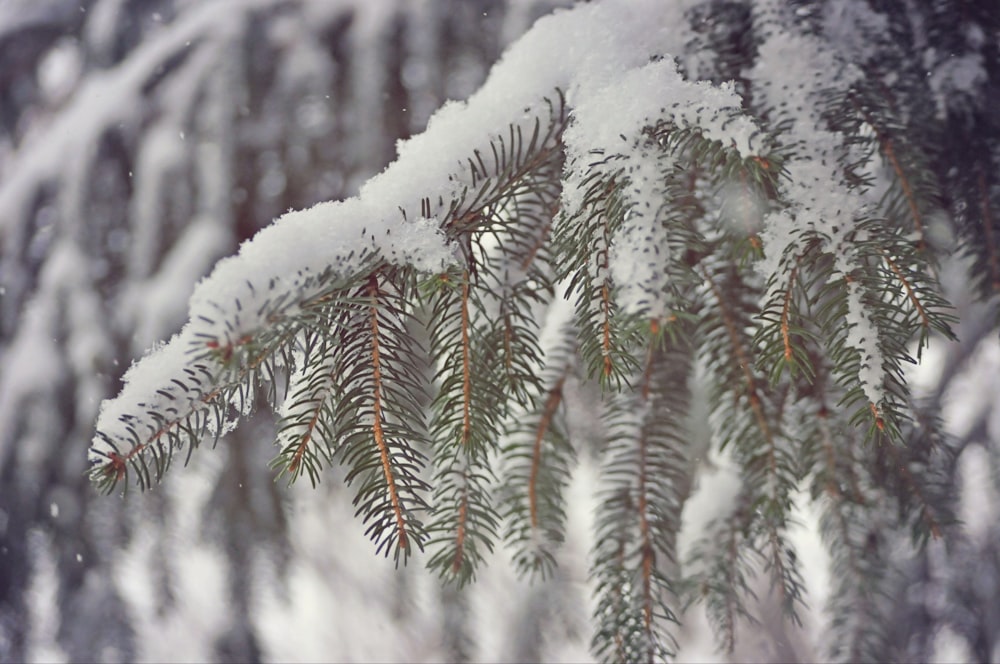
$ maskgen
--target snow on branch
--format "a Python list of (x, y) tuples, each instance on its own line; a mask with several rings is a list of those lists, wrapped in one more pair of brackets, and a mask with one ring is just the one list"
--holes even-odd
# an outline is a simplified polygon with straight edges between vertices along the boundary
[[(99, 463), (138, 445), (135, 412), (179, 426), (187, 415), (209, 407), (205, 399), (222, 394), (215, 390), (193, 397), (184, 386), (193, 361), (204, 359), (206, 346), (229, 353), (280, 319), (294, 318), (301, 304), (322, 294), (332, 283), (348, 279), (381, 264), (406, 265), (425, 273), (443, 270), (461, 255), (443, 229), (454, 201), (461, 200), (482, 176), (470, 160), (471, 155), (490, 154), (498, 137), (530, 135), (539, 122), (552, 123), (551, 96), (562, 90), (572, 110), (574, 124), (565, 146), (571, 158), (586, 161), (586, 154), (615, 149), (614, 136), (624, 133), (633, 136), (664, 117), (680, 126), (693, 127), (746, 155), (752, 154), (753, 122), (732, 116), (741, 103), (732, 88), (684, 81), (668, 53), (683, 46), (674, 27), (682, 23), (682, 10), (672, 2), (610, 0), (555, 13), (542, 19), (504, 55), (480, 90), (466, 102), (449, 102), (432, 117), (425, 133), (398, 144), (398, 159), (364, 186), (357, 197), (286, 213), (242, 246), (237, 256), (222, 260), (210, 276), (199, 283), (190, 301), (189, 322), (175, 338), (129, 370), (121, 395), (103, 405), (91, 461)], [(548, 133), (547, 140), (559, 140), (559, 134)]]
[(762, 152), (764, 134), (754, 121), (741, 111), (742, 101), (731, 82), (716, 86), (706, 82), (689, 82), (682, 77), (673, 59), (668, 57), (654, 61), (630, 71), (594, 91), (574, 107), (571, 124), (564, 134), (567, 156), (567, 164), (561, 200), (565, 220), (573, 221), (585, 204), (586, 195), (595, 171), (610, 177), (619, 169), (630, 182), (622, 191), (631, 221), (612, 239), (609, 269), (618, 288), (620, 302), (625, 311), (633, 313), (643, 310), (649, 317), (660, 317), (668, 311), (663, 296), (668, 278), (660, 263), (671, 258), (656, 251), (653, 263), (639, 258), (652, 247), (666, 247), (668, 231), (656, 213), (666, 204), (665, 175), (674, 165), (670, 153), (658, 149), (644, 132), (657, 124), (670, 123), (678, 129), (696, 129), (704, 139), (734, 148), (741, 158), (749, 158)]
[[(766, 278), (789, 273), (781, 268), (782, 259), (789, 251), (801, 251), (800, 241), (804, 233), (822, 242), (823, 250), (833, 257), (834, 276), (844, 278), (846, 285), (847, 320), (846, 335), (848, 346), (859, 352), (858, 378), (866, 398), (873, 408), (883, 400), (886, 377), (878, 330), (869, 307), (862, 301), (862, 289), (850, 280), (852, 272), (861, 262), (855, 244), (865, 236), (858, 223), (876, 208), (876, 200), (863, 188), (849, 186), (844, 177), (843, 163), (848, 151), (844, 136), (831, 128), (822, 114), (828, 100), (836, 95), (845, 95), (861, 75), (861, 71), (838, 56), (826, 43), (815, 37), (774, 30), (775, 12), (765, 4), (758, 10), (757, 21), (772, 28), (772, 32), (760, 47), (758, 61), (751, 73), (755, 86), (767, 105), (788, 121), (783, 139), (794, 148), (794, 154), (783, 164), (788, 177), (782, 180), (780, 194), (788, 205), (767, 215), (761, 236), (765, 257), (756, 264), (757, 272)], [(785, 277), (771, 281), (771, 290), (786, 287)]]

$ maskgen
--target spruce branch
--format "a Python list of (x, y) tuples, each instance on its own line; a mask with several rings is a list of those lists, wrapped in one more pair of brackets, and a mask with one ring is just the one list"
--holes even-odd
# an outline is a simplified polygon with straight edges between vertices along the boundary
[(916, 200), (913, 188), (902, 167), (893, 147), (892, 139), (886, 137), (878, 136), (883, 151), (898, 179), (905, 199), (909, 208), (915, 231), (919, 237), (918, 248), (922, 251), (926, 245), (924, 224), (921, 213)]
[[(796, 464), (780, 429), (781, 418), (777, 413), (781, 403), (781, 395), (774, 392), (754, 371), (756, 363), (750, 352), (750, 341), (744, 332), (751, 327), (740, 318), (746, 315), (729, 293), (745, 287), (734, 274), (726, 278), (726, 292), (706, 267), (702, 271), (712, 301), (706, 304), (716, 310), (722, 329), (704, 336), (709, 342), (709, 367), (719, 373), (713, 398), (714, 406), (722, 422), (719, 433), (723, 448), (732, 442), (735, 447), (734, 453), (744, 475), (747, 498), (756, 509), (747, 522), (749, 540), (761, 555), (765, 571), (769, 573), (783, 609), (792, 622), (798, 623), (803, 596), (803, 585), (794, 548), (788, 540), (786, 531), (792, 508), (791, 496), (798, 482)], [(750, 413), (732, 416), (721, 411), (733, 409)]]
[(606, 482), (603, 504), (598, 514), (598, 545), (592, 572), (597, 581), (598, 606), (596, 616), (605, 640), (612, 634), (624, 661), (653, 661), (670, 655), (676, 648), (676, 642), (668, 629), (677, 619), (671, 605), (676, 603), (676, 589), (669, 576), (677, 570), (676, 537), (680, 527), (678, 507), (682, 504), (686, 488), (686, 434), (679, 415), (687, 410), (687, 393), (680, 386), (685, 384), (692, 365), (680, 336), (669, 334), (659, 324), (653, 326), (647, 340), (643, 363), (628, 392), (614, 396), (609, 404), (609, 437), (602, 474)]
[[(176, 365), (153, 376), (154, 396), (116, 401), (97, 433), (91, 479), (108, 492), (134, 475), (144, 489), (164, 475), (175, 452), (228, 431), (264, 390), (279, 416), (277, 473), (318, 483), (326, 466), (343, 464), (357, 513), (378, 551), (400, 562), (429, 546), (429, 567), (458, 586), (472, 579), (502, 532), (520, 573), (551, 577), (566, 525), (567, 493), (577, 454), (566, 420), (574, 387), (591, 379), (601, 386), (600, 496), (592, 570), (597, 593), (595, 653), (606, 658), (653, 661), (674, 654), (676, 609), (683, 599), (704, 601), (724, 649), (733, 651), (739, 622), (754, 623), (755, 575), (765, 576), (790, 622), (798, 625), (804, 597), (801, 562), (789, 538), (799, 488), (811, 483), (836, 569), (847, 575), (833, 602), (835, 631), (860, 642), (849, 654), (868, 655), (876, 627), (846, 623), (851, 600), (874, 622), (881, 608), (887, 565), (889, 538), (870, 533), (871, 524), (908, 525), (918, 537), (946, 535), (949, 505), (932, 481), (946, 461), (929, 457), (930, 442), (916, 439), (906, 365), (917, 360), (932, 337), (950, 338), (954, 318), (935, 275), (939, 253), (930, 231), (940, 204), (930, 150), (910, 138), (911, 120), (900, 100), (888, 99), (802, 20), (783, 21), (773, 2), (747, 9), (713, 7), (703, 13), (748, 33), (747, 42), (717, 64), (742, 76), (737, 84), (688, 80), (659, 50), (624, 56), (620, 81), (550, 72), (545, 90), (530, 89), (505, 108), (496, 95), (443, 110), (437, 129), (400, 147), (401, 159), (353, 199), (287, 215), (217, 269), (192, 299), (191, 323), (160, 358)], [(691, 382), (703, 379), (709, 393), (710, 454), (726, 454), (738, 470), (740, 491), (727, 514), (711, 522), (694, 547), (694, 560), (678, 560), (680, 517), (692, 483)], [(782, 26), (792, 26), (809, 70), (833, 69), (816, 81), (774, 78)], [(990, 280), (999, 283), (988, 182), (979, 185)], [(554, 330), (540, 323), (566, 299), (573, 313)], [(563, 16), (597, 15), (611, 5), (598, 3)], [(649, 96), (621, 105), (616, 95), (649, 89)], [(462, 130), (460, 149), (445, 133)]]
[[(373, 277), (369, 282), (371, 321), (372, 403), (372, 424), (374, 441), (377, 446), (382, 473), (384, 477), (396, 531), (396, 550), (409, 551), (409, 538), (407, 534), (407, 525), (396, 477), (396, 473), (392, 465), (389, 444), (384, 430), (385, 416), (383, 409), (384, 389), (381, 350), (382, 339), (379, 330), (379, 288), (377, 279)], [(367, 492), (363, 490), (358, 495), (359, 499)], [(350, 482), (350, 474), (346, 481)]]
[(484, 469), (484, 458), (494, 447), (499, 436), (505, 398), (493, 379), (498, 370), (485, 361), (481, 322), (474, 325), (472, 318), (470, 270), (466, 268), (453, 276), (443, 275), (438, 278), (437, 292), (432, 295), (431, 355), (439, 358), (440, 367), (437, 373), (440, 389), (433, 403), (432, 435), (438, 446), (435, 451), (434, 503), (436, 510), (430, 529), (439, 548), (429, 562), (430, 567), (461, 583), (470, 580), (484, 552), (491, 550), (497, 527), (497, 520), (488, 499), (488, 487), (493, 481), (491, 474)]
[(886, 597), (885, 562), (882, 555), (879, 534), (862, 526), (866, 518), (880, 519), (868, 506), (851, 501), (845, 494), (831, 494), (821, 518), (821, 532), (832, 553), (835, 578), (833, 596), (828, 610), (831, 615), (831, 634), (829, 640), (829, 656), (836, 661), (863, 661), (882, 651), (886, 628), (882, 610)]
[[(757, 596), (751, 585), (760, 558), (757, 549), (748, 543), (749, 515), (748, 510), (737, 508), (729, 516), (707, 523), (705, 536), (698, 540), (692, 549), (686, 567), (690, 570), (683, 582), (684, 609), (696, 602), (703, 602), (711, 625), (719, 638), (718, 650), (731, 654), (735, 649), (737, 622), (742, 621), (752, 626), (760, 623), (747, 601), (757, 601)], [(747, 496), (739, 495), (736, 500), (741, 503)]]
[(562, 375), (548, 393), (533, 444), (528, 483), (528, 493), (529, 519), (532, 530), (537, 530), (539, 526), (539, 476), (542, 463), (542, 444), (552, 425), (554, 418), (562, 400), (562, 392), (566, 377)]
[(607, 390), (619, 389), (638, 364), (628, 349), (637, 337), (636, 318), (621, 312), (612, 295), (613, 284), (609, 272), (611, 242), (627, 211), (627, 205), (620, 192), (625, 185), (620, 170), (606, 179), (599, 171), (585, 181), (586, 192), (581, 210), (576, 217), (570, 217), (563, 211), (556, 225), (554, 239), (557, 254), (563, 256), (557, 277), (568, 280), (565, 298), (575, 297), (576, 322), (580, 337), (579, 350), (589, 377), (596, 377)]
[(505, 482), (499, 497), (502, 503), (502, 514), (506, 523), (505, 540), (513, 547), (513, 561), (519, 573), (548, 578), (554, 573), (556, 549), (563, 543), (566, 514), (566, 488), (576, 461), (576, 452), (569, 439), (564, 418), (567, 381), (576, 379), (575, 332), (571, 326), (560, 329), (554, 346), (545, 351), (545, 369), (540, 379), (543, 387), (528, 404), (512, 412), (506, 425), (500, 464)]

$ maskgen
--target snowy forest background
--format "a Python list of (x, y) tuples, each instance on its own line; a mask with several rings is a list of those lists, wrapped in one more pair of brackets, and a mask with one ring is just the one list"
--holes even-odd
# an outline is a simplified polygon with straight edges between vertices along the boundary
[[(0, 5), (0, 661), (589, 660), (588, 520), (593, 498), (586, 458), (574, 481), (567, 543), (555, 578), (541, 585), (517, 581), (502, 551), (469, 590), (444, 589), (418, 564), (398, 570), (374, 553), (339, 482), (278, 484), (269, 470), (274, 423), (266, 411), (149, 493), (108, 499), (86, 481), (86, 455), (100, 401), (115, 394), (128, 363), (181, 326), (193, 285), (212, 265), (284, 211), (349, 196), (394, 158), (396, 140), (420, 131), (443, 100), (464, 98), (476, 89), (502, 51), (540, 16), (569, 3), (544, 0), (148, 0), (8, 0)], [(913, 379), (928, 409), (942, 414), (957, 454), (948, 478), (965, 528), (945, 545), (934, 542), (916, 557), (901, 551), (891, 641), (915, 659), (979, 660), (1000, 658), (1000, 531), (997, 527), (1000, 361), (994, 310), (973, 297), (959, 256), (941, 274), (962, 319), (956, 344), (935, 344)], [(974, 56), (971, 42), (926, 63), (943, 114), (997, 134), (998, 62), (985, 62), (986, 82), (962, 81), (962, 58)], [(817, 608), (798, 632), (763, 614), (763, 628), (742, 634), (732, 658), (789, 661), (821, 658), (823, 615)], [(807, 564), (811, 606), (821, 607), (826, 587), (826, 560), (806, 513), (797, 545)], [(686, 618), (680, 660), (718, 656), (704, 620), (693, 610)], [(997, 57), (995, 15), (982, 52)], [(747, 3), (717, 1), (702, 4), (724, 14)], [(687, 509), (710, 510), (711, 497), (701, 494)], [(983, 108), (970, 120), (955, 108)]]

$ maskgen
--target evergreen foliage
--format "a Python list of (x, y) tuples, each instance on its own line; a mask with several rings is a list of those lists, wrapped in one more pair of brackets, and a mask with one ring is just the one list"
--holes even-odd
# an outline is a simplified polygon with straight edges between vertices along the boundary
[[(762, 593), (771, 596), (792, 624), (800, 621), (806, 601), (800, 557), (790, 536), (802, 492), (816, 503), (833, 567), (830, 656), (855, 661), (889, 657), (894, 534), (908, 530), (917, 544), (954, 535), (954, 504), (946, 489), (955, 447), (942, 436), (936, 414), (914, 399), (906, 374), (933, 338), (952, 338), (956, 319), (940, 282), (941, 266), (963, 252), (983, 299), (996, 292), (1000, 150), (979, 96), (962, 97), (914, 64), (954, 39), (979, 58), (973, 85), (996, 87), (996, 46), (935, 20), (956, 2), (891, 8), (868, 2), (712, 2), (689, 3), (682, 53), (666, 42), (652, 63), (616, 73), (661, 82), (677, 100), (609, 146), (587, 120), (593, 112), (574, 78), (520, 108), (454, 162), (448, 181), (414, 199), (403, 188), (395, 221), (376, 230), (332, 212), (324, 223), (344, 225), (359, 236), (324, 267), (202, 291), (185, 332), (155, 358), (161, 383), (137, 400), (129, 391), (104, 412), (92, 452), (91, 479), (106, 492), (133, 482), (147, 489), (208, 438), (216, 441), (263, 397), (278, 414), (277, 474), (318, 484), (331, 465), (343, 466), (357, 512), (377, 551), (403, 563), (419, 549), (442, 578), (464, 584), (501, 539), (510, 545), (517, 568), (527, 575), (551, 576), (565, 526), (567, 488), (579, 455), (594, 453), (601, 467), (592, 561), (595, 603), (593, 651), (607, 661), (657, 660), (674, 653), (682, 606), (703, 602), (723, 649), (732, 650), (740, 624), (753, 623)], [(710, 455), (736, 467), (738, 488), (726, 514), (707, 523), (684, 559), (678, 543), (684, 507), (700, 471), (691, 406), (704, 395), (711, 428)], [(579, 415), (563, 397), (567, 384), (597, 386), (601, 443), (591, 451), (572, 439), (567, 420)], [(435, 264), (375, 234), (418, 233), (432, 219), (451, 256)], [(978, 4), (973, 22), (983, 34), (998, 34), (1000, 16)], [(577, 15), (628, 12), (621, 4), (576, 7)], [(854, 49), (842, 32), (856, 29), (865, 47)], [(147, 389), (141, 362), (128, 378)]]

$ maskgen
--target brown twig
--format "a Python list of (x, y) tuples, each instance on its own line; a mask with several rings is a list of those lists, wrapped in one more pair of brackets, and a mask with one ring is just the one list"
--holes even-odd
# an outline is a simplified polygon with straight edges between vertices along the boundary
[(379, 290), (376, 278), (373, 274), (369, 281), (372, 342), (373, 386), (373, 430), (375, 441), (380, 453), (381, 463), (388, 490), (390, 500), (397, 526), (398, 546), (403, 549), (409, 548), (402, 506), (396, 485), (395, 476), (391, 466), (389, 447), (382, 426), (383, 415), (382, 408), (382, 382), (380, 348), (380, 339), (378, 319), (378, 296)]

